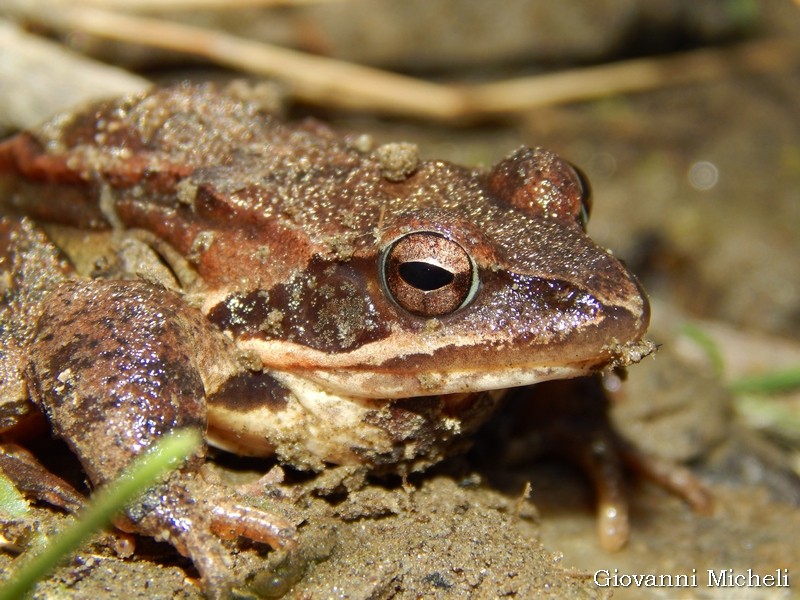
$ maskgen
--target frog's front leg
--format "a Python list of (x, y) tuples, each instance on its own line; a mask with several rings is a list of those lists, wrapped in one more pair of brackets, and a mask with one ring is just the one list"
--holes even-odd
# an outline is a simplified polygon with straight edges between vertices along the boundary
[[(206, 431), (205, 397), (240, 369), (226, 337), (208, 327), (203, 317), (171, 292), (143, 281), (66, 281), (51, 294), (42, 313), (27, 372), (28, 385), (32, 397), (48, 417), (56, 434), (66, 440), (80, 460), (95, 487), (111, 482), (138, 455), (147, 450), (161, 436), (178, 428), (193, 427)], [(223, 595), (228, 588), (229, 556), (219, 537), (232, 537), (238, 534), (275, 546), (293, 544), (293, 529), (284, 519), (246, 506), (226, 488), (204, 480), (197, 471), (203, 460), (203, 451), (128, 509), (121, 527), (168, 541), (195, 562), (210, 596)]]
[(685, 467), (644, 454), (618, 434), (609, 418), (609, 402), (598, 375), (573, 379), (550, 381), (514, 390), (509, 397), (508, 413), (503, 416), (504, 434), (516, 441), (511, 445), (509, 459), (513, 462), (542, 454), (564, 455), (576, 464), (591, 480), (596, 496), (598, 537), (603, 548), (610, 551), (619, 550), (627, 543), (630, 531), (628, 495), (625, 490), (625, 466), (682, 498), (699, 514), (709, 514), (712, 504), (711, 497), (694, 475)]

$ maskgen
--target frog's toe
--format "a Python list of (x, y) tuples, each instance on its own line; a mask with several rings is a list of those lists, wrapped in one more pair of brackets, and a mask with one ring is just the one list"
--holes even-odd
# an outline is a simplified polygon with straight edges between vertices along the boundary
[(211, 516), (213, 530), (220, 538), (229, 539), (240, 537), (267, 544), (272, 547), (278, 549), (291, 550), (297, 548), (296, 531), (293, 525), (281, 516), (235, 502), (228, 501), (213, 508)]
[(190, 558), (201, 575), (203, 587), (209, 598), (227, 598), (234, 583), (231, 579), (232, 567), (231, 550), (225, 542), (242, 537), (279, 549), (290, 550), (296, 547), (296, 532), (294, 527), (285, 517), (250, 506), (244, 498), (225, 486), (204, 480), (199, 474), (182, 472), (174, 475), (166, 483), (150, 488), (136, 504), (127, 510), (126, 517), (118, 526), (171, 543), (181, 554)]
[(0, 471), (14, 483), (18, 489), (30, 497), (50, 504), (71, 513), (75, 513), (84, 506), (85, 499), (73, 486), (50, 472), (29, 452), (20, 446), (9, 442), (5, 442), (0, 445)]

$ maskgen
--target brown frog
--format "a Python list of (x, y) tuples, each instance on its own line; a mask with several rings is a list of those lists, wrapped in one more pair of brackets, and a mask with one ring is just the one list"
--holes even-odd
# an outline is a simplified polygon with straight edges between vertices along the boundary
[[(164, 433), (182, 427), (200, 427), (212, 445), (241, 454), (268, 456), (302, 469), (320, 470), (332, 462), (407, 473), (438, 461), (491, 414), (506, 389), (554, 379), (579, 377), (638, 361), (654, 349), (644, 338), (649, 316), (648, 301), (635, 279), (617, 259), (585, 235), (589, 190), (575, 168), (548, 150), (521, 148), (487, 171), (419, 158), (412, 145), (390, 144), (372, 149), (363, 136), (343, 136), (312, 120), (289, 125), (261, 111), (257, 105), (211, 85), (180, 85), (108, 102), (51, 121), (0, 145), (0, 295), (2, 426), (8, 430), (38, 408), (78, 456), (94, 487), (107, 483)], [(228, 551), (218, 538), (241, 535), (276, 546), (290, 546), (295, 536), (289, 523), (260, 510), (198, 474), (200, 455), (126, 511), (121, 527), (167, 540), (196, 563), (211, 597), (227, 591)], [(624, 506), (601, 505), (609, 547), (625, 540)]]

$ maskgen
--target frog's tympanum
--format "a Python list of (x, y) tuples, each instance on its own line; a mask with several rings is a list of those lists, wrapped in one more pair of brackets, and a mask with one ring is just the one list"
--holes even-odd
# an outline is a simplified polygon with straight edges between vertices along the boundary
[[(200, 427), (211, 444), (239, 454), (269, 456), (301, 469), (320, 470), (333, 462), (408, 473), (434, 463), (489, 416), (506, 389), (554, 379), (573, 378), (634, 362), (653, 349), (643, 338), (649, 320), (648, 301), (622, 263), (587, 237), (588, 189), (577, 171), (553, 152), (522, 147), (490, 169), (471, 169), (436, 160), (420, 160), (412, 144), (389, 144), (373, 149), (365, 136), (343, 136), (312, 120), (289, 125), (262, 112), (257, 105), (211, 86), (182, 85), (101, 104), (54, 120), (0, 144), (0, 245), (1, 425), (5, 430), (39, 410), (78, 456), (94, 487), (107, 483), (164, 433), (182, 427)], [(196, 563), (210, 596), (226, 590), (227, 538), (241, 535), (276, 546), (293, 544), (291, 524), (252, 506), (199, 473), (199, 455), (127, 510), (120, 527), (168, 541)]]

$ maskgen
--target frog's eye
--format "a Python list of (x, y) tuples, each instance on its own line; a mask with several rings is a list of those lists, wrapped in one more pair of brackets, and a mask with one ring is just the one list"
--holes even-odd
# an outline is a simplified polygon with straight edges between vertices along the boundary
[(580, 187), (580, 201), (581, 205), (580, 222), (585, 231), (591, 214), (592, 202), (592, 194), (590, 185), (587, 177), (584, 172), (573, 164), (569, 163), (570, 166)]
[(478, 287), (477, 270), (472, 260), (461, 245), (435, 232), (416, 232), (406, 235), (393, 242), (382, 255), (380, 268), (384, 286), (389, 295), (400, 307), (413, 314), (426, 317), (434, 317), (447, 315), (468, 304), (474, 296)]
[(532, 148), (523, 147), (495, 165), (488, 173), (486, 183), (493, 200), (501, 206), (510, 206), (533, 218), (539, 219), (543, 218), (557, 220), (570, 225), (574, 224), (586, 228), (591, 206), (591, 191), (586, 177), (581, 171), (554, 153), (542, 148)]

